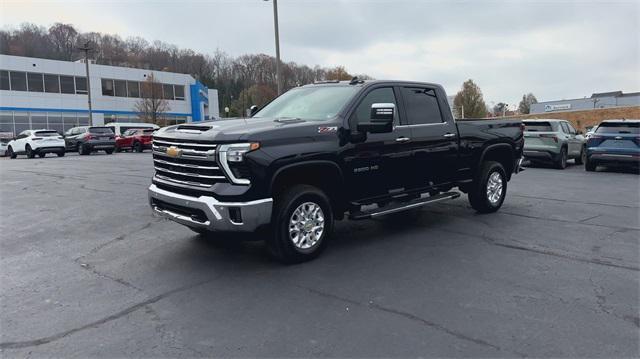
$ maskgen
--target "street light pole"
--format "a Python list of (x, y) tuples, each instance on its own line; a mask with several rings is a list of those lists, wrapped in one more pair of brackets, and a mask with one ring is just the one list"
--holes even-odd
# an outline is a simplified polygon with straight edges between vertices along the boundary
[(89, 122), (90, 126), (93, 126), (92, 104), (91, 95), (90, 74), (89, 69), (89, 65), (88, 52), (93, 49), (89, 46), (90, 42), (88, 40), (82, 47), (78, 47), (79, 50), (84, 51), (85, 55), (86, 75), (86, 80), (88, 100), (89, 118)]
[[(275, 37), (276, 59), (276, 76), (277, 90), (277, 94), (280, 95), (282, 90), (281, 85), (280, 59), (279, 33), (278, 16), (277, 4), (277, 0), (273, 0), (274, 22)], [(269, 0), (264, 0), (267, 1)]]

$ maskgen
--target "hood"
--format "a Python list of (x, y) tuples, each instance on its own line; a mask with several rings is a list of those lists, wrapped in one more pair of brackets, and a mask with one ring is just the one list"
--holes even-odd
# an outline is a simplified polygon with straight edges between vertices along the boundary
[(155, 132), (153, 136), (162, 137), (167, 137), (179, 139), (225, 142), (252, 140), (259, 140), (264, 136), (272, 137), (273, 133), (283, 132), (287, 133), (290, 131), (277, 131), (284, 128), (299, 129), (310, 127), (316, 128), (326, 122), (324, 121), (310, 121), (298, 119), (248, 118), (229, 118), (227, 119), (183, 124), (166, 127)]

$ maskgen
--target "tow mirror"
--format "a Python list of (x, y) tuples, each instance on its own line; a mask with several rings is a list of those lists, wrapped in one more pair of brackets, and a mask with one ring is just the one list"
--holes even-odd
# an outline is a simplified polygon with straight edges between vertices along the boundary
[(258, 111), (259, 110), (258, 106), (254, 105), (252, 105), (249, 110), (249, 117), (253, 117)]
[(370, 120), (369, 122), (358, 123), (357, 127), (359, 132), (377, 133), (385, 133), (392, 132), (393, 128), (393, 122), (395, 110), (395, 105), (392, 103), (375, 103), (371, 105)]

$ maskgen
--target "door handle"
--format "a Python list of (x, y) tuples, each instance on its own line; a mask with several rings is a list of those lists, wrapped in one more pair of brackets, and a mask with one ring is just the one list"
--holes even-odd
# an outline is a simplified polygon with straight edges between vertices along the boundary
[(458, 136), (454, 133), (447, 133), (443, 135), (443, 137), (448, 138), (452, 138)]
[(397, 137), (395, 141), (399, 143), (402, 143), (410, 141), (410, 138), (406, 137)]

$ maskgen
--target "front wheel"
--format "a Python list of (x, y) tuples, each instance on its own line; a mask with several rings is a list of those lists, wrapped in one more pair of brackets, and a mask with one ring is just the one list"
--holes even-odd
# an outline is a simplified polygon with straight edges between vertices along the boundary
[(482, 164), (479, 175), (471, 186), (468, 193), (468, 198), (471, 205), (478, 213), (489, 213), (497, 211), (503, 203), (506, 195), (507, 187), (507, 180), (506, 173), (503, 166), (499, 163), (494, 161), (487, 161)]
[(589, 172), (593, 172), (596, 171), (596, 167), (597, 165), (592, 161), (591, 161), (587, 158), (585, 162), (585, 170)]
[(274, 229), (273, 236), (268, 240), (267, 245), (271, 254), (279, 260), (286, 263), (298, 263), (311, 260), (318, 256), (326, 246), (327, 239), (333, 228), (333, 214), (329, 199), (320, 189), (309, 185), (295, 185), (277, 196), (274, 206), (274, 213), (272, 221)]
[(12, 159), (13, 159), (17, 158), (17, 154), (13, 151), (12, 147), (8, 147), (7, 151), (7, 155)]
[(555, 163), (555, 167), (558, 169), (565, 169), (567, 166), (567, 159), (568, 155), (566, 147), (563, 147), (558, 158)]
[(84, 145), (80, 144), (78, 146), (78, 151), (79, 155), (87, 155), (89, 154), (89, 150)]
[(575, 159), (575, 163), (576, 165), (580, 165), (586, 162), (586, 149), (583, 145), (580, 155), (580, 156)]
[(105, 150), (105, 153), (110, 155), (111, 154), (112, 154), (114, 150), (112, 149), (107, 149), (109, 150)]
[(134, 151), (139, 153), (143, 152), (143, 148), (141, 143), (140, 142), (136, 142), (133, 147), (133, 149)]
[(40, 153), (37, 155), (41, 158), (44, 158), (46, 155), (46, 153)]
[(65, 151), (61, 151), (57, 153), (57, 156), (60, 157), (64, 157), (65, 155)]
[(32, 149), (30, 145), (27, 144), (25, 149), (27, 158), (31, 159), (34, 158), (35, 154), (35, 153)]

